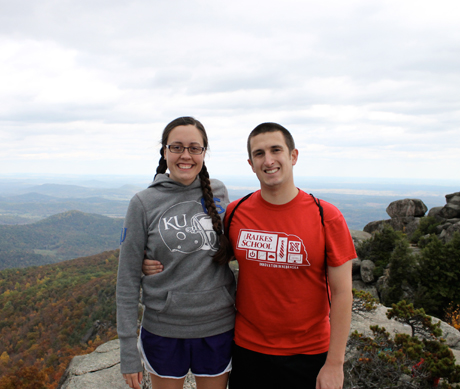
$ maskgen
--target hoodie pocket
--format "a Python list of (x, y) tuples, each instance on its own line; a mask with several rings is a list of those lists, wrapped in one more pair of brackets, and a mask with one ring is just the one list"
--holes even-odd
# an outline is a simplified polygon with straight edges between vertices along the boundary
[(204, 323), (217, 320), (234, 314), (234, 299), (230, 294), (225, 286), (211, 290), (193, 293), (174, 291), (169, 291), (167, 297), (164, 307), (157, 312), (159, 321), (166, 323), (175, 324), (183, 323), (186, 324), (193, 324)]

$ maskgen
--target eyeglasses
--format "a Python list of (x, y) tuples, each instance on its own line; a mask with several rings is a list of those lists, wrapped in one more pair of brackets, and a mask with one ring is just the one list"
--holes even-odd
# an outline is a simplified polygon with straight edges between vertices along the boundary
[(206, 149), (205, 147), (197, 146), (192, 146), (186, 147), (182, 145), (166, 145), (167, 149), (168, 148), (171, 153), (181, 154), (187, 149), (190, 154), (195, 155), (199, 155), (203, 153)]

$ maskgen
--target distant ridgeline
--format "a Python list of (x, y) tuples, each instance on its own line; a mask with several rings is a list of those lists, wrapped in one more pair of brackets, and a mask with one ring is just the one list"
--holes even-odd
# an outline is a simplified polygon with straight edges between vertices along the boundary
[(86, 256), (118, 248), (121, 228), (123, 223), (122, 219), (115, 219), (100, 215), (88, 214), (78, 211), (68, 211), (47, 218), (32, 224), (22, 225), (0, 225), (0, 269), (34, 266), (58, 262), (63, 260)]
[(129, 200), (124, 199), (110, 198), (96, 197), (77, 197), (80, 192), (74, 189), (73, 197), (59, 197), (35, 192), (5, 197), (0, 196), (0, 225), (5, 224), (10, 225), (31, 223), (49, 216), (71, 210), (78, 210), (87, 213), (92, 213), (115, 217), (124, 217), (126, 212)]

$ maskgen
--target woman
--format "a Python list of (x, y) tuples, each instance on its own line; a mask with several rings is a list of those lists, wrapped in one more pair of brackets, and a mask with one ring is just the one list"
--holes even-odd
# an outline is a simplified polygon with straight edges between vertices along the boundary
[[(210, 180), (204, 162), (208, 141), (205, 129), (200, 122), (190, 117), (183, 117), (174, 120), (165, 127), (162, 138), (161, 156), (154, 181), (147, 189), (136, 194), (129, 204), (122, 235), (117, 285), (117, 318), (121, 352), (121, 371), (126, 382), (131, 388), (139, 389), (142, 378), (142, 360), (151, 377), (153, 389), (181, 389), (189, 368), (194, 373), (198, 389), (225, 389), (231, 365), (231, 342), (233, 338), (235, 281), (232, 273), (227, 264), (229, 257), (229, 243), (222, 231), (222, 218), (229, 201), (226, 187), (219, 180)], [(162, 271), (157, 274), (141, 277), (145, 249), (148, 258), (161, 260)], [(139, 339), (137, 339), (138, 304), (141, 287), (144, 311)]]

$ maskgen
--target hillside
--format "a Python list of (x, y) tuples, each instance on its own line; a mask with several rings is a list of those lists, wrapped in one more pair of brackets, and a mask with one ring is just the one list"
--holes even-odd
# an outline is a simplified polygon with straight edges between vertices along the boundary
[(68, 259), (90, 255), (117, 248), (119, 243), (120, 231), (123, 223), (122, 219), (115, 219), (100, 215), (88, 214), (78, 211), (68, 211), (47, 218), (32, 224), (22, 225), (0, 225), (0, 270), (10, 268), (25, 267), (53, 263)]
[[(68, 363), (73, 356), (90, 352), (98, 345), (116, 337), (115, 325), (116, 321), (115, 294), (118, 251), (110, 251), (89, 257), (75, 259), (49, 265), (24, 269), (11, 269), (0, 271), (0, 351), (0, 388), (8, 387), (8, 377), (31, 374), (43, 385), (37, 387), (55, 388)], [(93, 325), (99, 319), (98, 330), (93, 331)]]
[(108, 199), (100, 197), (92, 197), (78, 198), (75, 192), (73, 197), (64, 198), (58, 197), (58, 193), (53, 196), (33, 192), (25, 194), (5, 197), (0, 197), (0, 225), (5, 224), (25, 224), (33, 222), (55, 214), (65, 212), (71, 210), (77, 210), (87, 213), (92, 213), (115, 217), (124, 217), (128, 204), (128, 200), (120, 200)]

